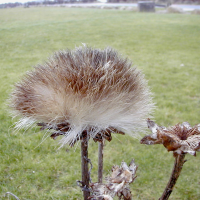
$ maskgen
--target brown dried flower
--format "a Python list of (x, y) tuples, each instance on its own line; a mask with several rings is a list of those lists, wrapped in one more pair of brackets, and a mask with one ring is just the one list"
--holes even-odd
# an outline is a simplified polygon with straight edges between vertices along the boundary
[(94, 194), (89, 198), (92, 200), (113, 200), (113, 197), (117, 196), (121, 198), (122, 197), (125, 199), (131, 199), (132, 196), (130, 191), (129, 188), (129, 184), (133, 182), (137, 176), (136, 175), (137, 167), (135, 164), (134, 160), (132, 160), (129, 166), (124, 162), (122, 162), (120, 167), (118, 166), (113, 166), (112, 169), (112, 173), (110, 177), (107, 177), (107, 182), (106, 184), (98, 183), (91, 183), (90, 186), (92, 190), (92, 194)]
[(67, 143), (72, 144), (83, 137), (85, 132), (87, 136), (91, 137), (99, 141), (104, 137), (111, 141), (111, 132), (128, 133), (131, 135), (134, 133), (140, 132), (146, 127), (145, 122), (153, 107), (151, 96), (143, 74), (137, 69), (132, 67), (130, 61), (121, 57), (116, 51), (110, 48), (106, 48), (103, 50), (95, 49), (85, 46), (79, 47), (74, 50), (69, 50), (56, 52), (46, 63), (36, 66), (34, 71), (28, 72), (21, 82), (16, 85), (15, 89), (11, 95), (11, 106), (15, 112), (13, 113), (22, 117), (17, 126), (20, 128), (25, 126), (29, 126), (37, 122), (41, 129), (53, 130), (53, 138), (59, 135), (63, 135), (61, 142), (62, 146)]
[(174, 126), (168, 128), (159, 126), (154, 122), (149, 119), (147, 121), (148, 127), (152, 130), (152, 134), (145, 136), (141, 141), (142, 144), (152, 145), (153, 144), (163, 144), (168, 151), (173, 151), (175, 155), (176, 154), (181, 154), (188, 153), (195, 156), (196, 155), (196, 151), (200, 151), (200, 124), (196, 125), (192, 128), (188, 122), (184, 122), (181, 124), (177, 124)]

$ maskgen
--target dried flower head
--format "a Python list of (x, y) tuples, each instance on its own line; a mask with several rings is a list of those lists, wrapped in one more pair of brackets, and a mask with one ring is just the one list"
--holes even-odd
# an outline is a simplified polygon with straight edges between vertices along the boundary
[(131, 190), (130, 192), (129, 186), (136, 178), (136, 172), (138, 167), (136, 165), (134, 159), (133, 159), (130, 164), (129, 166), (124, 162), (121, 163), (121, 167), (116, 165), (112, 167), (112, 172), (111, 176), (107, 177), (107, 183), (104, 184), (100, 183), (91, 183), (90, 186), (92, 190), (92, 196), (89, 198), (92, 200), (113, 200), (114, 197), (117, 196), (121, 199), (123, 196), (123, 199), (132, 199)]
[(195, 156), (196, 155), (196, 151), (200, 151), (200, 124), (196, 125), (192, 128), (188, 122), (184, 122), (181, 124), (177, 124), (174, 126), (168, 128), (159, 126), (154, 122), (149, 119), (148, 119), (147, 123), (152, 132), (152, 134), (145, 136), (141, 141), (142, 144), (152, 145), (153, 144), (163, 144), (165, 148), (169, 151), (173, 151), (175, 155), (176, 154), (181, 154), (188, 153)]
[(72, 144), (85, 135), (94, 138), (98, 141), (104, 137), (111, 141), (111, 132), (115, 132), (124, 134), (124, 132), (132, 134), (145, 129), (146, 125), (145, 119), (150, 113), (153, 107), (151, 96), (143, 74), (135, 68), (131, 67), (131, 62), (123, 58), (114, 50), (110, 48), (106, 48), (103, 50), (95, 49), (85, 46), (79, 47), (74, 50), (69, 50), (56, 52), (48, 61), (41, 65), (36, 66), (34, 70), (27, 73), (21, 82), (16, 85), (15, 89), (11, 95), (11, 106), (15, 111), (15, 115), (19, 115), (22, 117), (18, 124), (18, 127), (28, 126), (37, 122), (41, 129), (46, 129), (55, 131), (52, 137), (60, 135), (64, 136), (61, 141), (62, 146), (67, 143)]

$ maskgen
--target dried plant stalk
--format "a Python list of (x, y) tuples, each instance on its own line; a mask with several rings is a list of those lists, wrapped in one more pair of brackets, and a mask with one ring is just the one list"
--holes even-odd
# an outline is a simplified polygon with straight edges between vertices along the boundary
[(88, 139), (86, 136), (85, 138), (81, 140), (81, 158), (82, 164), (81, 162), (82, 174), (82, 187), (84, 200), (87, 200), (90, 195), (89, 186), (90, 177), (88, 165)]
[(162, 195), (159, 199), (160, 200), (167, 200), (171, 194), (176, 183), (181, 172), (183, 165), (185, 162), (184, 157), (185, 159), (185, 154), (178, 155), (178, 153), (175, 158), (174, 166), (172, 172), (170, 179)]
[(164, 147), (169, 151), (173, 151), (173, 156), (174, 154), (175, 160), (174, 167), (169, 181), (164, 191), (160, 200), (164, 200), (168, 199), (174, 187), (181, 172), (184, 162), (185, 164), (184, 158), (187, 153), (196, 156), (196, 152), (200, 150), (200, 124), (198, 124), (192, 127), (188, 122), (184, 122), (181, 124), (177, 124), (174, 126), (167, 128), (162, 126), (158, 126), (155, 122), (149, 119), (147, 121), (148, 128), (149, 127), (152, 132), (152, 134), (146, 136), (141, 140), (141, 144), (153, 145), (156, 144), (163, 144)]
[(100, 142), (99, 141), (98, 148), (99, 148), (98, 151), (98, 183), (102, 183), (103, 177), (103, 153), (104, 145), (104, 141)]
[(9, 195), (13, 196), (16, 200), (20, 200), (17, 196), (10, 192), (6, 192), (5, 197)]

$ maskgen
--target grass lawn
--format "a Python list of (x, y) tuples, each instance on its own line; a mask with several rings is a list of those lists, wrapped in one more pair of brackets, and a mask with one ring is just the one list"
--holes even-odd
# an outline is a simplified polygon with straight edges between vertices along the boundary
[[(42, 62), (55, 51), (60, 49), (73, 48), (85, 43), (93, 47), (100, 48), (111, 46), (130, 58), (136, 66), (144, 72), (154, 95), (154, 100), (157, 106), (154, 116), (157, 123), (166, 126), (173, 125), (179, 122), (187, 121), (193, 125), (200, 122), (200, 17), (196, 15), (167, 14), (163, 15), (152, 13), (145, 14), (126, 11), (72, 8), (53, 8), (49, 7), (43, 8), (28, 8), (0, 9), (0, 108), (0, 153), (1, 157), (0, 168), (0, 199), (15, 199), (11, 197), (3, 197), (6, 192), (12, 192), (22, 200), (69, 200), (82, 199), (82, 193), (76, 185), (76, 180), (80, 180), (80, 144), (72, 149), (68, 147), (58, 150), (58, 143), (37, 129), (27, 130), (22, 130), (16, 133), (13, 129), (14, 121), (9, 115), (6, 101), (15, 83), (20, 80), (27, 70), (31, 70), (32, 66)], [(113, 164), (119, 164), (123, 161), (129, 163), (133, 157), (138, 166), (137, 178), (131, 187), (134, 199), (149, 200), (156, 200), (161, 196), (170, 175), (173, 164), (172, 154), (167, 152), (161, 145), (149, 146), (141, 145), (137, 139), (126, 136), (113, 135), (112, 143), (106, 143), (104, 159), (104, 175), (108, 174)], [(171, 196), (171, 200), (200, 200), (200, 154), (197, 153), (197, 157), (186, 155), (187, 161), (184, 166), (182, 173)], [(97, 179), (97, 144), (91, 141), (89, 155), (93, 164), (92, 177), (94, 183)]]

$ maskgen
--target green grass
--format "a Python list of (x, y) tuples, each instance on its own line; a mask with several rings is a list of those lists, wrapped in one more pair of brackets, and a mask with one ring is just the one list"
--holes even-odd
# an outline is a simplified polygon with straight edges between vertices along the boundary
[[(153, 13), (134, 13), (126, 11), (90, 9), (44, 8), (32, 8), (28, 9), (17, 8), (0, 10), (0, 75), (0, 153), (1, 157), (0, 168), (0, 199), (15, 199), (2, 196), (7, 192), (15, 193), (21, 200), (69, 200), (82, 199), (81, 191), (76, 185), (76, 180), (80, 180), (80, 144), (72, 149), (68, 147), (58, 150), (58, 142), (48, 138), (42, 142), (45, 137), (43, 132), (39, 132), (38, 129), (15, 132), (13, 128), (14, 122), (9, 115), (6, 101), (15, 83), (20, 80), (24, 73), (33, 66), (42, 62), (55, 51), (60, 49), (73, 48), (84, 43), (97, 48), (103, 48), (107, 46), (111, 46), (130, 58), (136, 66), (144, 72), (154, 95), (154, 100), (157, 106), (154, 117), (157, 123), (167, 126), (188, 120), (192, 125), (200, 123), (200, 18), (196, 15), (189, 15), (171, 14), (161, 15)], [(133, 157), (139, 168), (137, 173), (138, 177), (131, 187), (134, 199), (149, 200), (158, 199), (164, 189), (170, 175), (173, 164), (172, 154), (167, 152), (161, 145), (155, 146), (140, 145), (139, 140), (126, 136), (113, 135), (113, 142), (106, 143), (104, 159), (104, 175), (108, 174), (113, 164), (120, 164), (123, 160), (129, 163)], [(200, 200), (200, 164), (199, 153), (196, 158), (188, 155), (181, 175), (171, 196), (171, 200)], [(93, 181), (97, 181), (97, 144), (91, 141), (89, 154), (93, 164), (92, 177)]]

